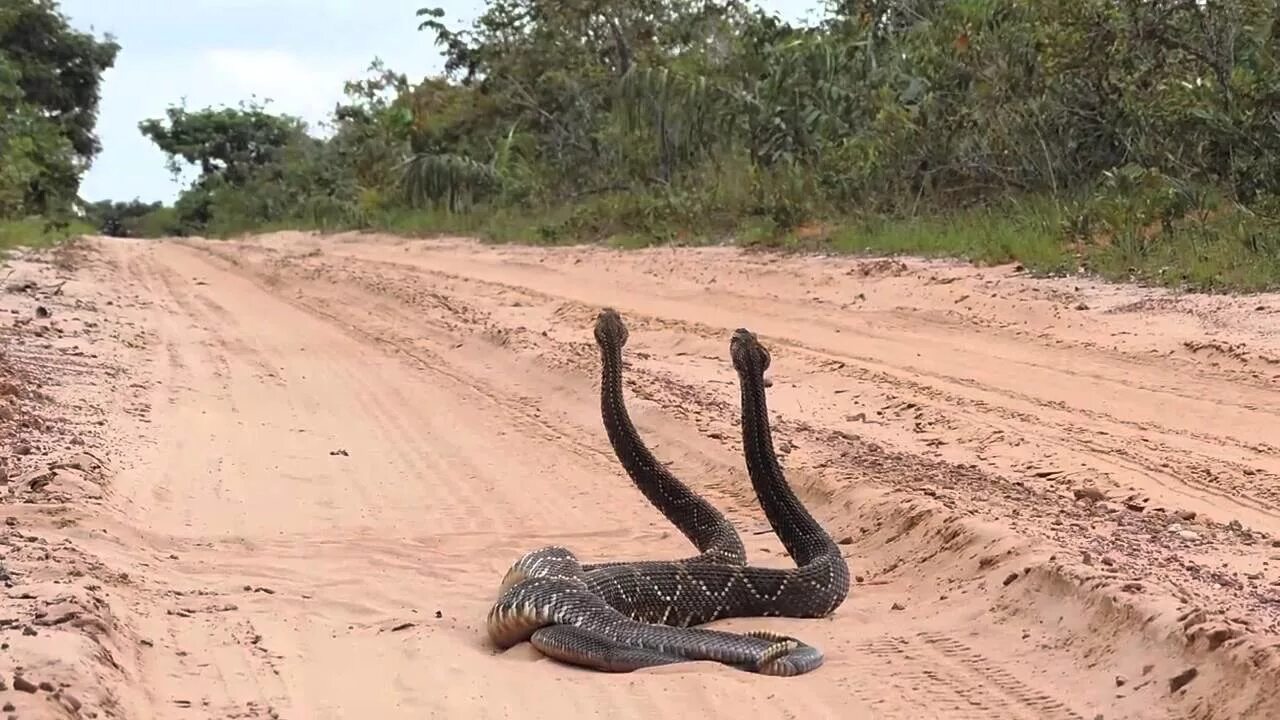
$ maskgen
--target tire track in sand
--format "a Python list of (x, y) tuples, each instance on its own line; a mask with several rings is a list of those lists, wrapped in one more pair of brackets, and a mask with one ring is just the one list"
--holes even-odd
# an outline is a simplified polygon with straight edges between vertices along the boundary
[[(503, 312), (504, 292), (475, 292), (468, 282), (433, 288), (440, 311), (428, 318), (392, 294), (293, 273), (286, 263), (270, 269), (271, 283), (259, 276), (259, 258), (250, 255), (233, 266), (188, 247), (160, 242), (141, 250), (189, 301), (166, 331), (195, 388), (156, 413), (157, 451), (118, 481), (128, 497), (163, 476), (181, 501), (138, 508), (130, 520), (148, 530), (141, 542), (164, 561), (138, 572), (160, 608), (213, 604), (221, 611), (149, 616), (145, 677), (162, 718), (276, 711), (281, 717), (532, 717), (599, 716), (1052, 718), (1094, 717), (1169, 718), (1182, 701), (1152, 687), (1116, 705), (1113, 676), (1151, 662), (1162, 676), (1180, 671), (1165, 645), (1142, 640), (1129, 624), (1090, 625), (1071, 586), (1045, 590), (1058, 577), (1005, 532), (980, 533), (936, 507), (871, 487), (841, 487), (821, 509), (844, 534), (855, 570), (874, 573), (827, 622), (743, 619), (716, 624), (733, 629), (761, 628), (798, 635), (827, 652), (827, 666), (801, 678), (763, 678), (705, 663), (616, 676), (580, 671), (542, 658), (525, 646), (495, 656), (479, 628), (501, 572), (518, 552), (548, 542), (566, 542), (590, 556), (649, 556), (688, 551), (680, 539), (654, 532), (653, 512), (622, 476), (600, 430), (586, 306), (522, 307)], [(700, 359), (706, 339), (684, 322), (658, 318), (640, 336), (648, 353), (634, 353), (640, 381), (661, 406), (684, 405), (678, 419), (648, 410), (655, 437), (689, 437), (681, 448), (700, 469), (719, 475), (742, 464), (737, 448), (691, 436), (709, 412), (718, 429), (732, 413), (732, 380), (707, 386), (704, 374), (724, 375), (723, 347)], [(783, 463), (811, 477), (849, 465), (790, 409), (778, 425), (779, 440), (803, 445)], [(201, 395), (220, 381), (200, 357), (209, 334), (226, 340), (207, 346), (227, 364), (225, 402)], [(784, 372), (774, 396), (784, 408), (809, 380)], [(492, 340), (465, 334), (472, 312), (492, 312)], [(806, 355), (785, 347), (776, 358), (784, 371)], [(668, 341), (694, 354), (671, 362)], [(875, 462), (909, 462), (914, 459), (878, 453)], [(262, 368), (277, 368), (279, 382), (263, 382)], [(181, 692), (192, 708), (165, 706)], [(1022, 572), (1024, 561), (1037, 567), (1039, 581)], [(192, 276), (209, 283), (187, 287), (179, 279)], [(1069, 614), (1065, 629), (1049, 612)], [(547, 313), (561, 325), (537, 325)]]
[[(911, 685), (920, 685), (925, 677), (936, 679), (923, 693), (908, 693), (895, 705), (881, 698), (869, 717), (879, 717), (882, 712), (894, 712), (900, 716), (955, 717), (1075, 718), (1080, 716), (1061, 699), (1022, 680), (994, 660), (979, 656), (977, 660), (955, 660), (937, 652), (927, 653), (927, 644), (921, 650), (905, 654), (903, 664), (890, 669), (892, 673), (905, 674)], [(451, 374), (464, 375), (462, 366), (418, 346), (406, 348), (399, 336), (411, 327), (409, 318), (399, 317), (399, 311), (380, 296), (363, 296), (349, 284), (336, 283), (318, 294), (312, 284), (295, 285), (277, 278), (281, 292), (293, 302), (323, 315), (357, 336), (368, 336), (403, 354), (421, 354), (435, 371), (448, 364)], [(842, 646), (836, 637), (823, 639), (815, 636), (812, 640), (830, 648), (830, 672), (838, 684), (814, 683), (801, 698), (787, 693), (791, 711), (802, 718), (807, 713), (826, 717), (848, 701), (846, 673), (862, 676), (869, 672), (859, 664), (863, 648)], [(875, 678), (870, 678), (867, 686), (873, 694), (883, 687), (884, 669)], [(377, 321), (363, 319), (360, 309), (377, 305)], [(716, 669), (692, 670), (686, 667), (680, 673), (721, 675)], [(977, 715), (954, 715), (958, 710), (971, 711), (974, 707), (987, 708)], [(819, 625), (788, 631), (818, 633), (824, 626)], [(869, 712), (873, 709), (869, 699), (854, 693), (856, 699), (864, 700)], [(469, 376), (464, 382), (475, 387), (478, 379)], [(452, 300), (449, 305), (459, 307), (464, 300)], [(500, 394), (491, 388), (485, 394), (490, 397)], [(428, 316), (422, 323), (436, 322)], [(445, 341), (433, 337), (435, 345)]]
[[(196, 389), (158, 411), (157, 425), (168, 434), (159, 451), (118, 482), (126, 496), (162, 475), (174, 491), (174, 502), (137, 504), (152, 542), (182, 548), (152, 579), (160, 586), (210, 598), (229, 609), (210, 613), (153, 614), (141, 624), (156, 646), (145, 654), (146, 682), (153, 687), (156, 717), (258, 717), (274, 712), (283, 717), (454, 717), (446, 708), (469, 705), (468, 717), (529, 716), (521, 712), (545, 700), (547, 673), (558, 673), (529, 657), (492, 658), (478, 626), (503, 568), (542, 529), (599, 525), (597, 510), (626, 485), (600, 486), (597, 501), (574, 511), (554, 507), (555, 493), (535, 486), (558, 475), (603, 474), (603, 468), (561, 450), (529, 426), (474, 401), (474, 387), (404, 361), (300, 312), (179, 247), (148, 247), (149, 276), (202, 277), (209, 283), (192, 288), (166, 333), (191, 374), (183, 380)], [(674, 714), (682, 707), (714, 708), (715, 702), (694, 690), (674, 694), (646, 685), (619, 685), (571, 695), (585, 714), (605, 709), (624, 717)], [(185, 444), (179, 458), (167, 453), (194, 428), (208, 428), (215, 442)], [(209, 404), (198, 390), (225, 381), (229, 399)], [(425, 553), (416, 537), (448, 537), (447, 547)], [(279, 368), (280, 383), (262, 381), (263, 366)], [(321, 677), (341, 667), (346, 682), (335, 686)], [(503, 453), (493, 453), (494, 429), (503, 431)], [(494, 698), (494, 671), (504, 678), (502, 698)], [(408, 631), (388, 631), (406, 620), (416, 624)], [(350, 451), (346, 458), (327, 455), (336, 446)], [(371, 545), (365, 538), (377, 534), (391, 542)]]

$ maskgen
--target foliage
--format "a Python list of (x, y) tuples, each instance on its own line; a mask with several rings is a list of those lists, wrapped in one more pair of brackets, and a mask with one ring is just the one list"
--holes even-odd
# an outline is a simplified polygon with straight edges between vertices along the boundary
[(95, 228), (80, 220), (63, 221), (51, 221), (38, 216), (0, 220), (0, 251), (21, 246), (26, 247), (39, 247), (52, 245), (81, 235), (92, 234)]
[(423, 8), (416, 17), (444, 55), (444, 75), (413, 82), (375, 62), (364, 80), (348, 83), (329, 138), (311, 138), (286, 118), (223, 116), (184, 159), (202, 164), (213, 146), (279, 126), (253, 160), (209, 164), (176, 207), (186, 223), (203, 230), (229, 232), (282, 223), (321, 227), (465, 228), (499, 237), (540, 240), (697, 241), (724, 234), (849, 249), (956, 254), (987, 262), (1015, 260), (1050, 273), (1083, 268), (1104, 274), (1199, 287), (1263, 287), (1280, 282), (1276, 233), (1280, 207), (1280, 47), (1274, 3), (1262, 0), (1116, 2), (1112, 0), (831, 0), (819, 22), (794, 26), (736, 0), (563, 0), (490, 0), (469, 29), (451, 28), (439, 8)]
[(0, 219), (17, 219), (32, 214), (66, 215), (77, 198), (81, 177), (101, 148), (95, 129), (102, 73), (114, 65), (119, 47), (109, 35), (102, 40), (71, 28), (53, 0), (0, 0), (0, 199)]
[(197, 165), (201, 171), (201, 182), (215, 179), (240, 187), (260, 168), (279, 162), (287, 145), (304, 134), (302, 122), (294, 118), (267, 113), (261, 103), (242, 103), (240, 109), (223, 108), (188, 112), (183, 106), (171, 107), (166, 111), (167, 121), (153, 118), (139, 122), (139, 128), (143, 135), (153, 141), (169, 158), (170, 171), (180, 173), (179, 159)]
[(135, 199), (127, 202), (115, 202), (108, 200), (88, 204), (85, 209), (86, 219), (96, 227), (98, 233), (109, 236), (122, 237), (159, 237), (183, 234), (183, 229), (173, 208), (167, 208), (159, 201), (148, 203)]

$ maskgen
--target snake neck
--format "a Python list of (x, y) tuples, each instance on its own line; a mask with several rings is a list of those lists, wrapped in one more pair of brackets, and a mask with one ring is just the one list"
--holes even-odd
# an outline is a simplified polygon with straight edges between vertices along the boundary
[(816, 521), (796, 496), (787, 481), (774, 451), (769, 423), (763, 372), (744, 372), (740, 374), (743, 446), (747, 469), (755, 492), (770, 524), (797, 565), (804, 566), (823, 558), (831, 558), (843, 563), (843, 559), (833, 539)]
[(745, 548), (733, 527), (721, 513), (670, 473), (652, 454), (640, 437), (625, 406), (623, 392), (621, 348), (602, 348), (601, 412), (607, 433), (616, 455), (633, 482), (654, 506), (703, 553), (712, 553), (727, 562), (745, 562)]

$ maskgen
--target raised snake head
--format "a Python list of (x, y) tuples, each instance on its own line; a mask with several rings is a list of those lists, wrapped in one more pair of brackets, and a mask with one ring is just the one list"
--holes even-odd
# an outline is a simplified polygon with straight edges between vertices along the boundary
[(594, 330), (596, 341), (602, 348), (620, 348), (625, 345), (630, 334), (620, 315), (615, 309), (606, 307), (598, 315)]
[(761, 344), (754, 333), (744, 328), (738, 328), (734, 333), (730, 342), (730, 355), (735, 368), (740, 374), (761, 375), (769, 368), (771, 356), (768, 350)]

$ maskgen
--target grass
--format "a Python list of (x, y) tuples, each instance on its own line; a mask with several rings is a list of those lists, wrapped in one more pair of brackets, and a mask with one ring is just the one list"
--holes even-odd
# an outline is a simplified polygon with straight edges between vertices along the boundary
[(882, 214), (797, 211), (776, 199), (762, 206), (747, 194), (730, 195), (713, 190), (700, 195), (623, 192), (593, 196), (575, 204), (527, 208), (483, 207), (460, 213), (431, 210), (392, 209), (348, 223), (293, 221), (255, 227), (224, 221), (215, 236), (285, 229), (333, 231), (356, 229), (376, 230), (404, 236), (466, 235), (489, 242), (552, 245), (600, 243), (619, 248), (638, 248), (659, 245), (696, 245), (729, 241), (745, 246), (877, 256), (905, 255), (962, 259), (981, 265), (1018, 262), (1035, 275), (1059, 275), (1083, 270), (1104, 279), (1210, 292), (1250, 292), (1280, 289), (1280, 223), (1235, 207), (1167, 222), (1141, 225), (1128, 212), (1110, 214), (1105, 222), (1097, 217), (1096, 202), (1023, 199), (985, 208), (939, 212), (911, 217)]
[(1280, 289), (1280, 221), (1262, 218), (1238, 209), (1205, 221), (1182, 219), (1154, 236), (1139, 229), (1130, 229), (1120, 233), (1110, 242), (1089, 249), (1085, 258), (1086, 267), (1102, 277), (1207, 292), (1256, 292)]
[(0, 220), (0, 252), (19, 247), (48, 247), (76, 236), (95, 233), (96, 229), (84, 221), (74, 220), (64, 227), (51, 227), (45, 218), (31, 217), (23, 219)]
[(1280, 226), (1247, 214), (1226, 215), (1208, 224), (1184, 220), (1139, 241), (1140, 230), (1133, 227), (1118, 234), (1118, 239), (1073, 237), (1065, 228), (1066, 209), (1049, 202), (1026, 202), (999, 207), (910, 218), (835, 216), (785, 230), (761, 216), (720, 217), (700, 222), (688, 218), (646, 217), (639, 228), (628, 227), (629, 218), (609, 215), (607, 204), (595, 203), (589, 213), (580, 206), (518, 212), (509, 209), (461, 214), (403, 211), (373, 224), (373, 229), (408, 236), (447, 234), (470, 235), (487, 241), (555, 245), (594, 241), (625, 250), (666, 244), (699, 245), (730, 238), (739, 245), (798, 251), (818, 251), (857, 255), (893, 256), (902, 255), (962, 259), (980, 265), (1019, 263), (1035, 275), (1061, 275), (1082, 269), (1103, 279), (1207, 292), (1255, 292), (1280, 289)]

